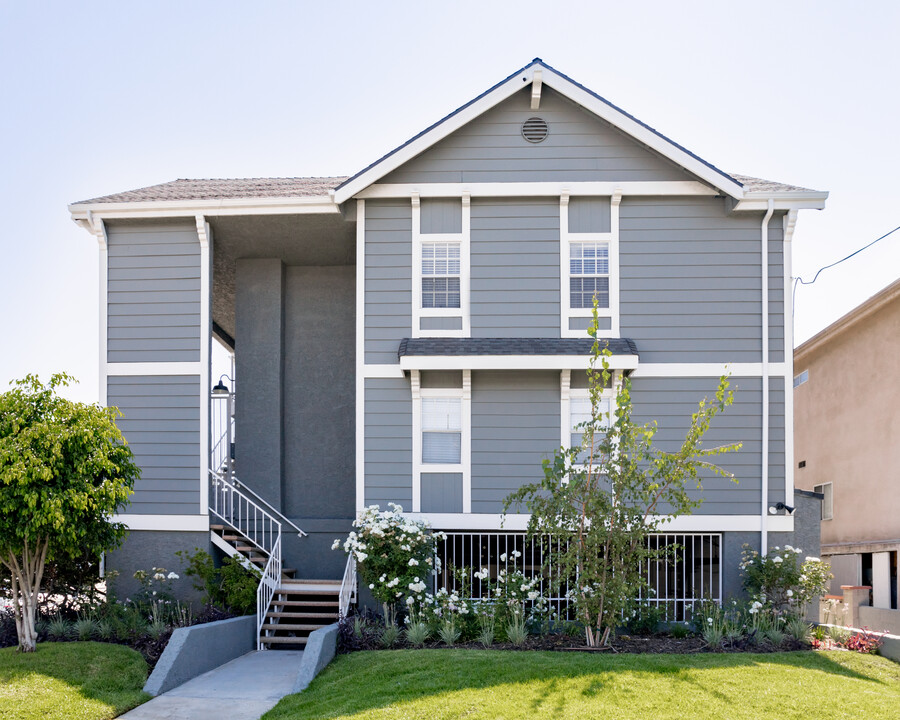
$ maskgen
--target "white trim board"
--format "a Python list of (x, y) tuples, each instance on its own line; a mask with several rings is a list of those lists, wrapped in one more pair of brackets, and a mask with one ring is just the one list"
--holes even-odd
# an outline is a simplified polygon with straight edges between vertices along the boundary
[(164, 515), (142, 514), (126, 514), (115, 514), (112, 519), (116, 522), (123, 522), (129, 530), (160, 531), (209, 532), (210, 519), (209, 515)]
[(366, 189), (378, 180), (519, 91), (526, 83), (533, 82), (535, 72), (539, 71), (542, 84), (548, 86), (647, 147), (674, 162), (708, 184), (739, 200), (744, 197), (743, 186), (715, 169), (673, 142), (651, 130), (621, 110), (594, 95), (540, 61), (534, 61), (487, 92), (406, 144), (398, 148), (335, 190), (335, 201), (340, 204)]
[[(639, 363), (630, 376), (635, 378), (664, 377), (712, 377), (717, 378), (726, 375), (733, 377), (760, 377), (762, 373), (761, 363)], [(411, 358), (404, 364), (368, 364), (362, 366), (363, 378), (404, 378), (406, 369), (419, 364)], [(558, 356), (503, 356), (517, 360), (523, 357), (531, 358), (536, 362), (530, 362), (528, 367), (520, 367), (508, 362), (501, 369), (540, 369), (563, 370), (582, 369), (582, 356), (577, 356), (579, 366), (559, 367)], [(419, 369), (437, 369), (438, 364), (445, 365), (446, 361), (454, 365), (445, 369), (460, 369), (459, 365), (468, 365), (464, 362), (467, 357), (478, 358), (501, 357), (499, 356), (451, 356), (428, 357), (429, 362), (422, 362), (436, 366), (431, 368), (423, 367)], [(772, 376), (786, 374), (790, 371), (786, 363), (769, 363)], [(497, 369), (495, 368), (478, 368), (473, 365), (465, 369)]]
[(361, 513), (365, 506), (365, 376), (364, 372), (365, 360), (365, 276), (366, 259), (365, 252), (366, 213), (365, 200), (356, 200), (356, 289), (355, 370), (355, 498), (357, 514)]
[(335, 214), (341, 212), (331, 196), (272, 198), (248, 198), (213, 200), (189, 200), (96, 203), (68, 205), (73, 221), (86, 220), (91, 214), (96, 218), (112, 219), (172, 217), (194, 217), (199, 214), (213, 217), (243, 215), (305, 214)]
[(123, 363), (107, 363), (107, 372), (108, 376), (139, 376), (144, 375), (155, 376), (178, 375), (203, 375), (203, 361), (196, 362), (145, 362)]
[(373, 199), (393, 199), (410, 197), (414, 192), (421, 198), (438, 198), (461, 197), (466, 194), (481, 198), (514, 197), (561, 197), (564, 193), (571, 197), (588, 196), (610, 197), (618, 190), (625, 196), (702, 196), (713, 197), (719, 194), (715, 189), (696, 181), (626, 181), (622, 182), (600, 181), (579, 181), (567, 182), (540, 181), (536, 182), (398, 183), (374, 184), (357, 194), (356, 198)]
[[(734, 377), (761, 377), (763, 372), (762, 363), (640, 363), (630, 376), (635, 378), (650, 377), (720, 377), (725, 374)], [(784, 374), (786, 367), (784, 363), (769, 363), (770, 374)]]
[(212, 325), (211, 315), (212, 289), (211, 257), (212, 233), (210, 226), (203, 215), (197, 215), (195, 219), (200, 252), (200, 330), (199, 334), (200, 348), (200, 390), (199, 395), (200, 441), (199, 474), (200, 506), (204, 511), (208, 508), (209, 481), (210, 415), (211, 411), (210, 392)]
[[(519, 514), (439, 513), (403, 513), (407, 517), (428, 522), (434, 529), (453, 530), (505, 530), (514, 532), (526, 530), (530, 515), (523, 513)], [(761, 517), (756, 515), (689, 515), (675, 518), (659, 527), (661, 532), (759, 532), (761, 527)], [(768, 523), (770, 532), (794, 532), (794, 518), (790, 516), (771, 516)]]
[[(525, 370), (536, 369), (557, 370), (568, 369), (575, 370), (591, 368), (591, 356), (587, 355), (476, 355), (454, 356), (415, 356), (400, 357), (400, 370)], [(615, 355), (609, 358), (609, 368), (614, 369), (633, 369), (638, 367), (638, 357), (633, 355)]]

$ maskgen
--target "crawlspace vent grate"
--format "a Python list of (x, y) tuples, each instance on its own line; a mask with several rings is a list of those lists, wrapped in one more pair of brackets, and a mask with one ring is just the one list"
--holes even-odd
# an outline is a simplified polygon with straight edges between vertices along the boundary
[(533, 117), (525, 121), (522, 126), (522, 135), (529, 143), (539, 143), (545, 140), (549, 134), (549, 128), (547, 123), (543, 118)]

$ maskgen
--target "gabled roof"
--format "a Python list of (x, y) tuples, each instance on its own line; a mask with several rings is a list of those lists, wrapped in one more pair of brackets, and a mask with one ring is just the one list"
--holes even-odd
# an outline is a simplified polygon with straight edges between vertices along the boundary
[(352, 197), (390, 172), (520, 90), (535, 80), (535, 72), (540, 70), (539, 81), (596, 115), (724, 193), (738, 200), (744, 197), (744, 186), (740, 181), (706, 161), (612, 103), (536, 58), (528, 64), (387, 154), (341, 184), (335, 191), (335, 201), (341, 203)]

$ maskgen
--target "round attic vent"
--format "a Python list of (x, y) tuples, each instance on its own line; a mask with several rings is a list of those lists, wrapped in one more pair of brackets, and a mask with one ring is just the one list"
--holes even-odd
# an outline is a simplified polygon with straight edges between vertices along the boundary
[(546, 139), (549, 134), (549, 128), (547, 122), (541, 118), (533, 117), (525, 121), (522, 126), (522, 135), (529, 143), (539, 143)]

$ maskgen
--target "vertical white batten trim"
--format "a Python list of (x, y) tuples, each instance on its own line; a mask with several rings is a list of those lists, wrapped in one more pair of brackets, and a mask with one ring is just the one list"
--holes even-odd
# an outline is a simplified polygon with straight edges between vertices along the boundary
[(411, 203), (411, 238), (412, 242), (411, 275), (412, 279), (411, 288), (411, 306), (412, 318), (411, 337), (416, 338), (421, 337), (422, 275), (421, 219), (421, 212), (419, 194), (415, 192), (410, 195)]
[(108, 238), (104, 221), (100, 218), (95, 217), (88, 211), (88, 222), (98, 242), (99, 256), (99, 314), (98, 397), (100, 405), (105, 407), (108, 402), (108, 302)]
[(769, 436), (769, 355), (768, 276), (769, 272), (768, 261), (768, 225), (774, 211), (774, 201), (769, 198), (767, 211), (764, 216), (761, 227), (761, 270), (762, 292), (762, 374), (761, 378), (762, 394), (762, 428), (761, 475), (761, 554), (766, 555), (768, 548), (768, 480)]
[(363, 371), (365, 363), (365, 269), (366, 264), (365, 249), (365, 200), (356, 200), (356, 323), (355, 346), (355, 462), (356, 484), (356, 513), (361, 513), (365, 506), (365, 454), (364, 449), (365, 427), (365, 380)]
[(792, 240), (799, 212), (795, 209), (785, 214), (783, 221), (784, 322), (784, 359), (785, 431), (785, 504), (794, 506), (794, 416), (793, 383), (794, 368), (793, 363), (793, 299), (792, 276)]
[(463, 513), (471, 513), (472, 492), (471, 469), (471, 370), (463, 370), (462, 387), (461, 416), (461, 454), (460, 459), (462, 466), (462, 496)]
[(211, 275), (210, 270), (211, 260), (210, 247), (212, 240), (211, 229), (204, 216), (199, 214), (195, 217), (200, 250), (200, 417), (200, 514), (208, 513), (210, 425), (210, 406), (211, 340)]
[(411, 369), (410, 375), (412, 422), (412, 437), (411, 490), (412, 512), (417, 513), (421, 512), (422, 436), (421, 399), (420, 371)]
[(565, 189), (560, 196), (560, 242), (559, 246), (560, 260), (560, 329), (561, 337), (569, 337), (569, 314), (568, 279), (570, 262), (569, 233), (569, 216), (568, 212), (569, 194)]
[(567, 448), (571, 445), (571, 431), (570, 422), (571, 414), (570, 410), (571, 400), (571, 370), (563, 369), (560, 373), (560, 396), (561, 400), (560, 407), (561, 420), (560, 429), (560, 447)]
[(464, 191), (462, 195), (462, 236), (460, 246), (460, 288), (461, 296), (460, 309), (462, 313), (462, 326), (461, 330), (463, 338), (471, 336), (470, 289), (471, 265), (470, 257), (471, 217), (471, 198), (468, 192)]
[(620, 271), (619, 257), (620, 205), (623, 193), (620, 187), (616, 187), (611, 198), (610, 228), (611, 236), (609, 246), (609, 261), (610, 279), (609, 286), (611, 322), (610, 337), (619, 337), (620, 333), (619, 279)]

